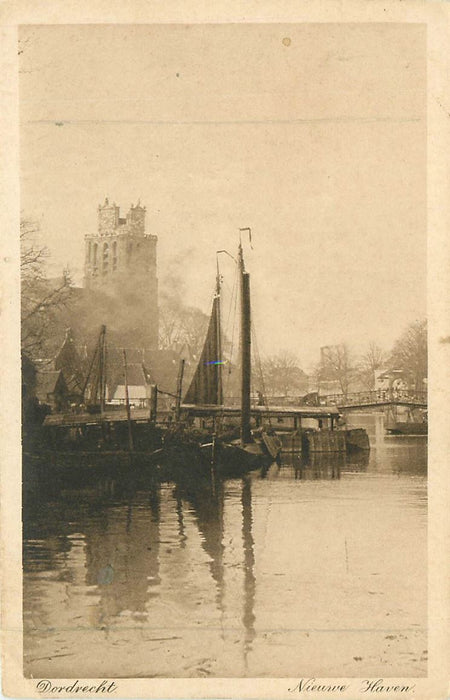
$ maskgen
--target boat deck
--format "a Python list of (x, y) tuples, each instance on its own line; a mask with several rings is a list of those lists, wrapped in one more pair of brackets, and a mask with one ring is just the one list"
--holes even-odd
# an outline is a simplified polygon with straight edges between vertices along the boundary
[[(283, 418), (290, 417), (321, 418), (334, 418), (340, 415), (339, 409), (335, 406), (252, 406), (251, 411), (252, 417), (260, 416), (274, 418), (279, 417)], [(240, 416), (240, 407), (235, 406), (231, 407), (221, 406), (200, 406), (183, 404), (181, 408), (193, 416), (221, 415), (228, 416)]]
[[(255, 406), (251, 408), (251, 417), (278, 418), (337, 418), (340, 414), (338, 408), (334, 406), (317, 406), (313, 407), (305, 406), (285, 406), (277, 407)], [(127, 413), (125, 409), (106, 411), (102, 414), (78, 413), (68, 412), (48, 415), (43, 422), (45, 427), (95, 425), (103, 422), (120, 423), (127, 421)], [(183, 413), (193, 417), (205, 417), (219, 415), (227, 417), (240, 417), (240, 407), (183, 405), (181, 408)], [(131, 422), (149, 422), (149, 409), (136, 408), (131, 410)], [(172, 415), (170, 411), (158, 413), (158, 422), (167, 423)]]

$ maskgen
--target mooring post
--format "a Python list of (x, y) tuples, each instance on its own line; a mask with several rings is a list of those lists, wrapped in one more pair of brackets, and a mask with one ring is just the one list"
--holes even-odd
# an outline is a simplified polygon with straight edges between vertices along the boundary
[(124, 372), (125, 390), (125, 395), (126, 407), (128, 430), (128, 435), (129, 447), (130, 453), (134, 449), (131, 419), (129, 396), (128, 385), (126, 352), (124, 348), (123, 351)]

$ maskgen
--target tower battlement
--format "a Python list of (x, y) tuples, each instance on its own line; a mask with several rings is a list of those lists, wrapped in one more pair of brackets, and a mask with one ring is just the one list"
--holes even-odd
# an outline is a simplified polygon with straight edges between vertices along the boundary
[(140, 199), (135, 207), (132, 203), (125, 218), (120, 217), (120, 209), (114, 201), (111, 205), (106, 197), (104, 204), (98, 206), (98, 234), (101, 236), (108, 236), (118, 234), (122, 234), (145, 235), (145, 224), (146, 208), (140, 205)]

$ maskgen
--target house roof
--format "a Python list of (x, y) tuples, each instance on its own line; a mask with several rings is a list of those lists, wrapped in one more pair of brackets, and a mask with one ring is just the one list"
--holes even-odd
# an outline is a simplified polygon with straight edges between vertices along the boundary
[[(128, 396), (130, 400), (139, 399), (147, 399), (147, 394), (146, 387), (141, 385), (128, 385)], [(119, 385), (116, 389), (113, 396), (111, 398), (114, 400), (126, 400), (125, 385)]]
[(69, 389), (73, 393), (82, 393), (84, 382), (83, 364), (79, 354), (76, 348), (73, 334), (71, 328), (67, 328), (64, 340), (54, 359), (54, 368), (57, 370), (62, 369), (65, 380)]
[(378, 375), (378, 379), (388, 379), (396, 377), (402, 377), (407, 375), (411, 373), (407, 371), (402, 369), (388, 369), (386, 370), (380, 370)]
[(61, 370), (51, 370), (49, 371), (37, 372), (36, 377), (36, 396), (41, 402), (45, 402), (48, 398), (48, 396), (56, 392), (58, 384), (60, 384), (60, 389), (67, 389)]
[[(145, 387), (151, 383), (151, 376), (142, 363), (127, 363), (127, 381), (129, 389), (133, 386), (142, 388), (145, 395)], [(110, 375), (111, 377), (108, 383), (110, 394), (118, 398), (117, 392), (120, 387), (125, 387), (125, 377), (124, 368), (119, 366), (114, 368)]]
[[(160, 389), (164, 391), (175, 392), (180, 358), (178, 354), (169, 350), (149, 350), (127, 349), (127, 377), (129, 385), (143, 385), (157, 384)], [(111, 393), (115, 392), (117, 386), (124, 384), (123, 353), (116, 347), (108, 345), (107, 358), (107, 368), (108, 386)], [(183, 386), (188, 387), (195, 366), (186, 361)]]

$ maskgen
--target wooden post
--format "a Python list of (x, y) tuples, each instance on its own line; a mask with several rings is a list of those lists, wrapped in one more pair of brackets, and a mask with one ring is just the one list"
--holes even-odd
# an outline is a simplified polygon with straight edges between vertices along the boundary
[(104, 413), (106, 401), (106, 327), (107, 326), (103, 325), (101, 331), (100, 364), (100, 410), (102, 414)]
[(175, 416), (177, 423), (180, 418), (180, 414), (182, 395), (182, 387), (184, 371), (185, 362), (184, 358), (180, 360), (179, 369), (177, 382), (176, 403), (176, 407)]
[(158, 388), (156, 384), (151, 386), (150, 401), (150, 422), (156, 423), (157, 419), (157, 406)]
[(131, 417), (129, 397), (128, 386), (127, 370), (127, 366), (126, 353), (124, 348), (123, 350), (124, 371), (125, 391), (126, 408), (127, 416), (128, 432), (129, 450), (132, 451), (134, 450), (133, 436), (132, 431)]

